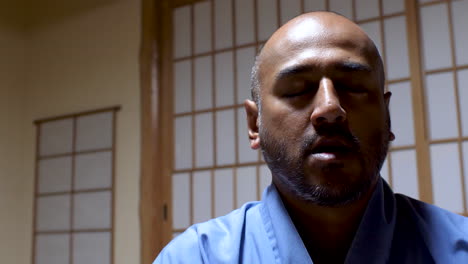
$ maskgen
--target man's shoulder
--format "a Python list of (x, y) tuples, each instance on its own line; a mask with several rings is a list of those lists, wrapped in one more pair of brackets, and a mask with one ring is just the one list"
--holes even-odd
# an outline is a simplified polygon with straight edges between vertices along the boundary
[(161, 252), (153, 264), (162, 263), (205, 263), (210, 260), (217, 259), (221, 257), (237, 258), (236, 252), (232, 252), (232, 250), (240, 247), (243, 242), (244, 234), (248, 226), (253, 227), (256, 223), (258, 229), (259, 213), (258, 209), (262, 202), (250, 202), (245, 204), (240, 208), (233, 211), (226, 215), (209, 220), (205, 222), (196, 224), (190, 227), (171, 241)]
[(411, 233), (417, 232), (434, 259), (436, 263), (468, 263), (468, 218), (441, 208), (397, 193), (395, 196), (397, 203), (398, 218), (397, 222), (400, 227), (406, 226), (402, 229), (408, 231), (407, 236)]
[(153, 264), (166, 263), (189, 263), (189, 261), (195, 263), (203, 263), (202, 258), (198, 249), (198, 237), (195, 230), (192, 226), (176, 237), (163, 249), (157, 257)]
[(444, 228), (457, 229), (459, 232), (459, 234), (464, 234), (468, 239), (468, 217), (463, 216), (449, 211), (440, 207), (420, 201), (402, 194), (395, 194), (396, 199), (399, 212), (409, 217), (415, 218), (419, 223), (423, 224), (430, 226), (434, 224), (439, 224), (439, 228)]

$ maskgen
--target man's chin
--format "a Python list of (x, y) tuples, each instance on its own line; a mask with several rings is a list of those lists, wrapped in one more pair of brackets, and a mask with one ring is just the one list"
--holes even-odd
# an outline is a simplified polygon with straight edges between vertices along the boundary
[(306, 202), (321, 206), (330, 207), (338, 207), (345, 206), (354, 202), (360, 199), (364, 195), (369, 192), (372, 186), (371, 181), (363, 181), (359, 183), (355, 183), (348, 185), (342, 183), (340, 184), (334, 184), (330, 183), (322, 184), (317, 184), (313, 185), (309, 184), (300, 184), (303, 186), (296, 186), (296, 194), (298, 198)]

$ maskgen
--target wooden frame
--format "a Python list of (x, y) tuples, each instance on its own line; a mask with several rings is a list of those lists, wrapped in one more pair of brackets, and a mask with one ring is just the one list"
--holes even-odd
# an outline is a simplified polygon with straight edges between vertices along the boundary
[(433, 202), (431, 170), (429, 160), (429, 148), (427, 131), (427, 119), (424, 107), (424, 97), (422, 71), (421, 46), (419, 21), (419, 14), (417, 6), (417, 0), (405, 0), (405, 9), (407, 13), (407, 36), (409, 47), (409, 58), (412, 88), (413, 110), (416, 118), (414, 120), (417, 165), (418, 171), (418, 176), (420, 199), (425, 202), (429, 203)]
[[(37, 235), (46, 234), (69, 234), (69, 263), (73, 263), (73, 234), (80, 233), (109, 232), (110, 236), (110, 254), (109, 259), (110, 263), (114, 263), (115, 211), (115, 166), (117, 113), (120, 109), (120, 106), (113, 106), (104, 108), (64, 115), (57, 116), (35, 120), (36, 130), (35, 168), (34, 198), (33, 207), (32, 246), (31, 263), (36, 263), (35, 259), (36, 255), (36, 241)], [(110, 191), (110, 207), (111, 211), (109, 228), (85, 229), (74, 229), (74, 198), (75, 194), (101, 192)], [(112, 154), (111, 165), (111, 183), (110, 187), (85, 189), (75, 190), (74, 184), (76, 156), (83, 154), (100, 153), (103, 152), (109, 152)], [(101, 113), (112, 113), (112, 146), (109, 148), (104, 148), (80, 151), (76, 151), (77, 127), (77, 119), (81, 117)], [(60, 196), (61, 195), (70, 195), (70, 215), (69, 224), (70, 226), (68, 230), (36, 231), (37, 218), (38, 199), (42, 197)], [(39, 193), (39, 161), (57, 158), (61, 157), (71, 157), (70, 187), (70, 191), (56, 191)], [(41, 155), (40, 151), (41, 125), (44, 123), (68, 119), (72, 119), (72, 141), (71, 152), (48, 155)]]
[(172, 129), (170, 117), (172, 112), (172, 90), (165, 87), (172, 87), (172, 70), (162, 65), (169, 65), (172, 52), (172, 38), (171, 34), (172, 22), (171, 8), (173, 4), (182, 5), (187, 1), (153, 0), (142, 0), (142, 29), (140, 55), (141, 109), (141, 164), (140, 197), (141, 253), (141, 263), (151, 263), (172, 235), (171, 231), (172, 215), (169, 211), (171, 200), (170, 178), (172, 166)]

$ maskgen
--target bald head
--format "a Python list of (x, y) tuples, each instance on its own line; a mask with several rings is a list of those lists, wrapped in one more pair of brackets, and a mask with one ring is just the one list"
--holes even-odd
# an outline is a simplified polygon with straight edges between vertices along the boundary
[[(268, 85), (267, 72), (274, 72), (280, 67), (286, 67), (306, 63), (309, 58), (320, 56), (325, 58), (330, 52), (341, 53), (345, 56), (349, 53), (357, 54), (366, 59), (369, 65), (361, 64), (369, 67), (369, 70), (376, 71), (380, 79), (382, 93), (384, 85), (384, 77), (383, 64), (378, 51), (373, 42), (369, 37), (360, 27), (350, 20), (338, 14), (330, 12), (311, 12), (299, 16), (291, 20), (276, 31), (265, 44), (263, 48), (255, 60), (255, 64), (252, 70), (252, 97), (258, 105), (260, 102), (260, 87), (265, 84)], [(325, 59), (313, 67), (319, 68), (327, 66), (326, 64), (336, 62)], [(294, 55), (293, 59), (290, 58)]]

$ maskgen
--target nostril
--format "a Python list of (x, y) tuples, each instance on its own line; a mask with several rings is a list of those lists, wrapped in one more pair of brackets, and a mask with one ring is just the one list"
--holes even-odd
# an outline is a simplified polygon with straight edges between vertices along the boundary
[(326, 111), (323, 109), (317, 109), (313, 112), (311, 116), (311, 120), (315, 125), (319, 125), (325, 123), (341, 123), (345, 121), (346, 119), (346, 113), (341, 108), (339, 109), (326, 109)]
[(340, 115), (336, 117), (336, 122), (340, 122), (344, 121), (344, 117), (341, 115)]
[(325, 117), (321, 116), (320, 116), (315, 119), (316, 123), (322, 123), (327, 121)]

